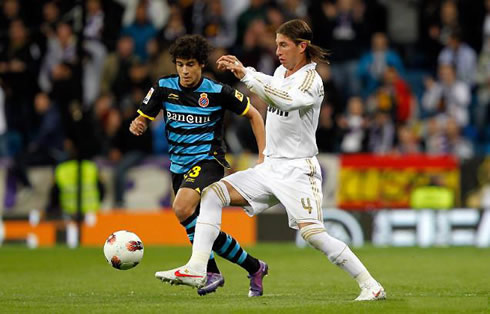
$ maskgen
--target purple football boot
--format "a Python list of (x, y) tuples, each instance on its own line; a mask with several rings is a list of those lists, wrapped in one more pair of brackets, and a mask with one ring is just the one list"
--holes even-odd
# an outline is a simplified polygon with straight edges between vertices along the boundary
[(218, 287), (223, 287), (224, 285), (224, 278), (221, 274), (208, 272), (207, 274), (207, 278), (206, 285), (201, 288), (200, 287), (197, 291), (200, 296), (204, 296), (205, 295), (216, 291)]
[(260, 266), (259, 269), (256, 273), (247, 276), (250, 278), (250, 287), (248, 295), (249, 297), (253, 297), (262, 296), (263, 294), (263, 286), (262, 282), (264, 275), (265, 277), (268, 273), (268, 265), (264, 262), (260, 260), (259, 261)]

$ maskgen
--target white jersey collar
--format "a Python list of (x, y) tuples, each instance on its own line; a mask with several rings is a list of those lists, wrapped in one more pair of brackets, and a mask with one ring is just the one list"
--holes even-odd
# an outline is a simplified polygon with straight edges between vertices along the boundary
[[(296, 74), (312, 69), (316, 69), (316, 67), (317, 63), (312, 61), (312, 62), (306, 64), (297, 71), (285, 79), (290, 78), (296, 76)], [(287, 71), (287, 69), (281, 64), (279, 68), (280, 68), (281, 72), (281, 75), (284, 79), (285, 74)]]

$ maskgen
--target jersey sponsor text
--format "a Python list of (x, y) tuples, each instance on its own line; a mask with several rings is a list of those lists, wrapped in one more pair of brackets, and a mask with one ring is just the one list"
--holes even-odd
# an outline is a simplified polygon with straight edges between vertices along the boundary
[(290, 112), (285, 112), (276, 108), (272, 107), (273, 106), (268, 106), (268, 112), (274, 113), (280, 116), (288, 117), (289, 113)]
[(203, 116), (188, 114), (176, 113), (168, 111), (167, 112), (167, 119), (180, 122), (184, 122), (192, 124), (201, 124), (205, 123), (210, 122), (210, 116)]

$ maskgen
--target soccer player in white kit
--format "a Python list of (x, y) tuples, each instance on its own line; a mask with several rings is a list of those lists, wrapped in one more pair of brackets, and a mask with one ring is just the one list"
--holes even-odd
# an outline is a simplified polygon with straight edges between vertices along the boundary
[(218, 67), (230, 71), (268, 104), (268, 111), (266, 123), (266, 134), (265, 161), (253, 168), (234, 173), (207, 187), (202, 193), (201, 206), (201, 213), (197, 221), (191, 259), (186, 265), (169, 271), (162, 271), (155, 274), (158, 279), (176, 284), (182, 284), (199, 287), (206, 282), (206, 267), (213, 243), (220, 231), (222, 208), (228, 206), (242, 206), (249, 215), (253, 216), (279, 203), (285, 207), (291, 228), (299, 229), (302, 236), (308, 243), (325, 254), (330, 261), (346, 271), (358, 282), (362, 293), (355, 299), (359, 301), (384, 299), (386, 294), (383, 288), (370, 274), (363, 264), (345, 243), (330, 236), (326, 231), (323, 223), (322, 210), (321, 171), (316, 156), (318, 152), (315, 135), (324, 93), (322, 80), (315, 69), (316, 64), (314, 60), (325, 62), (327, 54), (322, 48), (311, 44), (312, 31), (306, 22), (296, 19), (282, 24), (276, 32), (277, 55), (281, 64), (272, 77), (249, 68), (245, 68), (235, 56), (227, 55), (218, 59)]

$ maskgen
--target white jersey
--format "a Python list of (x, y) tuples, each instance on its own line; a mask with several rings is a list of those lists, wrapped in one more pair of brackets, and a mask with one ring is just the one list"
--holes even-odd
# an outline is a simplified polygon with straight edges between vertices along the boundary
[(266, 144), (263, 155), (274, 158), (286, 158), (290, 159), (301, 158), (308, 158), (317, 155), (318, 151), (315, 135), (318, 123), (321, 106), (324, 95), (323, 82), (316, 70), (316, 63), (312, 62), (307, 64), (290, 76), (285, 77), (287, 69), (281, 65), (272, 76), (257, 72), (252, 68), (246, 68), (246, 74), (242, 79), (249, 89), (263, 99), (269, 105), (266, 123)]

